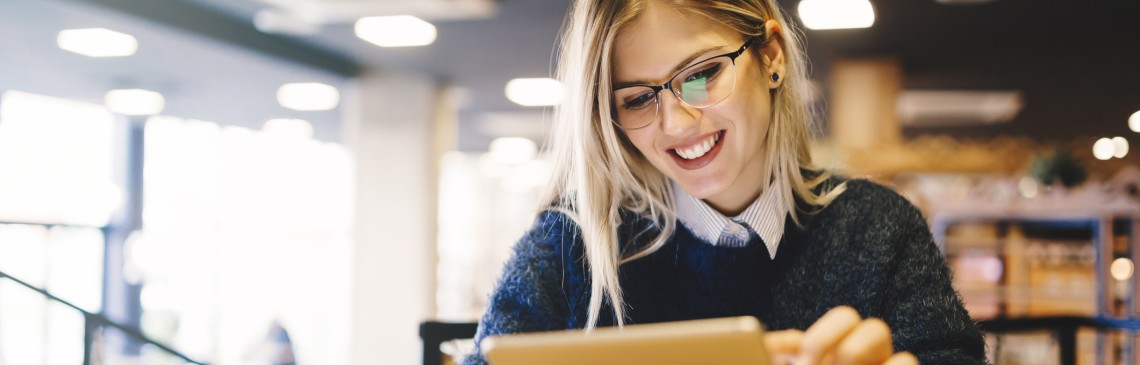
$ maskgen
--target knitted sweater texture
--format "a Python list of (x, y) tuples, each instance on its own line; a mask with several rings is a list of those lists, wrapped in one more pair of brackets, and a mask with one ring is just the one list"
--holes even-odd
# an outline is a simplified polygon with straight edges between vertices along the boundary
[[(912, 204), (888, 188), (862, 180), (849, 180), (846, 191), (825, 208), (814, 214), (799, 214), (802, 227), (787, 219), (785, 234), (773, 260), (755, 233), (746, 247), (718, 247), (701, 241), (680, 223), (664, 247), (649, 256), (621, 265), (619, 276), (627, 307), (627, 324), (632, 324), (747, 315), (757, 317), (769, 330), (806, 329), (831, 308), (842, 305), (853, 306), (862, 316), (881, 318), (890, 326), (896, 351), (910, 351), (924, 364), (984, 364), (984, 339), (951, 285), (951, 275), (922, 215)], [(491, 335), (584, 328), (590, 289), (589, 273), (577, 224), (560, 212), (544, 212), (515, 247), (479, 325), (476, 343)], [(623, 252), (645, 246), (656, 232), (652, 222), (625, 213), (618, 233)], [(615, 325), (610, 308), (604, 306), (599, 326)], [(463, 364), (485, 364), (477, 349)]]

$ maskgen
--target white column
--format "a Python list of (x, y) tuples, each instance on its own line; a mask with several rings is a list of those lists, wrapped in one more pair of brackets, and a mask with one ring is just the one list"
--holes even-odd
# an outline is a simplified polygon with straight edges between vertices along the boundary
[(439, 151), (441, 118), (438, 87), (435, 81), (427, 77), (370, 72), (357, 79), (353, 90), (348, 90), (345, 97), (344, 140), (356, 157), (356, 221), (353, 257), (351, 364), (417, 364), (421, 362), (421, 342), (418, 336), (418, 324), (435, 315), (436, 261), (436, 231)]

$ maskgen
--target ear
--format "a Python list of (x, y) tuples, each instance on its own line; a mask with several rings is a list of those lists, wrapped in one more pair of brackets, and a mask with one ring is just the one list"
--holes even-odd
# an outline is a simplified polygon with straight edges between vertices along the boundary
[[(768, 83), (770, 88), (775, 89), (781, 84), (786, 76), (786, 64), (782, 44), (782, 26), (775, 20), (767, 20), (764, 25), (764, 32), (765, 40), (771, 40), (759, 53), (762, 60), (762, 68), (765, 79)], [(776, 82), (772, 80), (772, 73), (777, 73), (780, 77)]]

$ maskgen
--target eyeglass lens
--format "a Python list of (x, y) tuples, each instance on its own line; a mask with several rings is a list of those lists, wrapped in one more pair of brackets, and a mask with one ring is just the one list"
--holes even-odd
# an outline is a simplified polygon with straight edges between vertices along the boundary
[[(707, 60), (684, 70), (671, 79), (669, 88), (683, 103), (695, 108), (702, 108), (712, 106), (726, 99), (733, 90), (735, 82), (735, 68), (731, 58), (726, 56)], [(613, 96), (617, 122), (622, 128), (639, 128), (651, 123), (657, 118), (660, 96), (653, 88), (646, 86), (636, 86), (615, 90)]]

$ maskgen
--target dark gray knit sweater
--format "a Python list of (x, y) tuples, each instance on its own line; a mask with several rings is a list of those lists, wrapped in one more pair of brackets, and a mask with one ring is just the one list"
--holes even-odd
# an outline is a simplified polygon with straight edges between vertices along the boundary
[[(984, 339), (951, 286), (949, 271), (919, 210), (889, 188), (861, 180), (847, 181), (847, 191), (817, 214), (800, 214), (802, 228), (787, 220), (785, 233), (774, 260), (755, 233), (746, 248), (716, 247), (699, 240), (681, 224), (665, 246), (648, 257), (621, 266), (620, 280), (628, 307), (628, 324), (747, 315), (758, 317), (769, 330), (806, 329), (833, 306), (850, 305), (865, 317), (880, 317), (890, 325), (896, 350), (913, 352), (923, 364), (984, 364)], [(563, 214), (546, 211), (517, 245), (480, 323), (476, 341), (497, 334), (584, 328), (589, 295), (589, 275), (577, 226)], [(640, 246), (651, 240), (654, 224), (626, 213), (618, 233), (625, 251)], [(601, 325), (614, 325), (612, 314), (604, 308)], [(484, 364), (483, 358), (477, 354), (466, 359), (464, 364)]]

